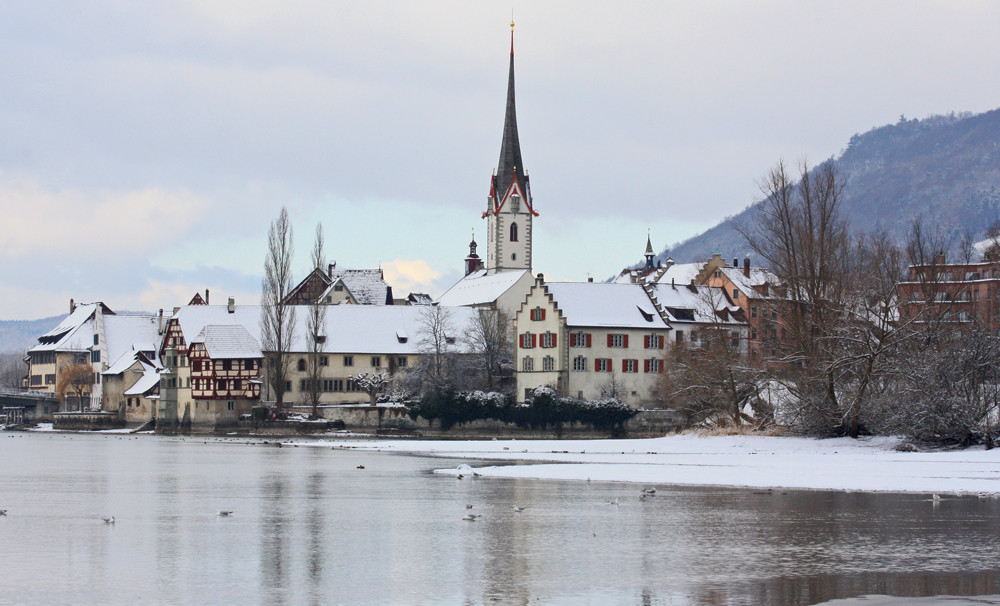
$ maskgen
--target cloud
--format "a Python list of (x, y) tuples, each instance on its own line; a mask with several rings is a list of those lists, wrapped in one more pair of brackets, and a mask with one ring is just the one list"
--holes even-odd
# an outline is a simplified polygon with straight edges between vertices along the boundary
[(394, 289), (394, 296), (401, 297), (410, 292), (428, 292), (437, 288), (436, 281), (442, 276), (441, 272), (434, 270), (427, 262), (420, 260), (395, 259), (382, 265), (383, 272), (385, 279)]
[(76, 189), (47, 190), (30, 180), (0, 182), (0, 199), (4, 200), (4, 220), (0, 225), (0, 253), (12, 260), (29, 257), (35, 262), (44, 259), (54, 260), (85, 255), (101, 260), (104, 255), (146, 254), (150, 249), (165, 245), (180, 232), (198, 219), (205, 201), (185, 190), (175, 191), (153, 188), (123, 192), (102, 191), (92, 192)]

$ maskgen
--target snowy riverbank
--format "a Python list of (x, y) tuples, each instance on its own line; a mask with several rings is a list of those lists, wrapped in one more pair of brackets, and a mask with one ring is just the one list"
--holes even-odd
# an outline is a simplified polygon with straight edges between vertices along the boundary
[[(937, 493), (941, 494), (986, 493), (1000, 497), (1000, 449), (986, 451), (980, 447), (957, 451), (899, 452), (893, 449), (899, 440), (889, 438), (816, 440), (805, 438), (746, 435), (732, 436), (702, 436), (687, 434), (653, 439), (619, 440), (529, 440), (455, 441), (354, 440), (289, 441), (301, 445), (373, 450), (467, 459), (480, 476), (631, 482), (654, 485), (708, 485), (741, 487)], [(476, 466), (475, 460), (501, 460), (524, 462), (518, 465)]]

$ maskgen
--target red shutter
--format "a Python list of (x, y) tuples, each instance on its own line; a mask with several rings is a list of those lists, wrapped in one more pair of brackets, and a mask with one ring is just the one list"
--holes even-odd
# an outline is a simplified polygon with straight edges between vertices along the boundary
[(609, 333), (607, 336), (607, 345), (608, 347), (612, 347), (612, 343), (613, 337), (612, 339), (612, 334)]
[(552, 335), (551, 344), (552, 347), (557, 347), (557, 333), (553, 333)]
[(627, 366), (627, 360), (622, 359), (622, 372), (626, 372)]
[(543, 308), (541, 310), (541, 316), (540, 320), (544, 321), (546, 316), (546, 310), (547, 309)]
[(663, 349), (664, 347), (665, 336), (661, 335), (659, 339), (659, 349)]
[(664, 369), (664, 364), (662, 360), (661, 360), (659, 365), (658, 372), (659, 373), (663, 373)]
[(650, 347), (650, 336), (648, 335), (644, 335), (644, 348), (649, 349)]
[(523, 349), (524, 347), (524, 334), (520, 334), (522, 335), (519, 335), (519, 347)]
[(532, 335), (531, 333), (531, 343), (530, 347), (534, 349), (537, 345), (537, 335), (533, 333)]
[(595, 372), (599, 372), (600, 370), (600, 360), (599, 358), (595, 358)]
[(592, 338), (591, 340), (592, 335), (588, 332), (586, 335), (586, 347), (590, 348), (592, 346), (591, 344)]
[(644, 372), (649, 374), (650, 370), (650, 360), (645, 358), (644, 363)]
[(626, 334), (624, 335), (623, 336), (623, 346), (624, 348), (628, 348), (629, 347), (628, 340), (628, 335)]

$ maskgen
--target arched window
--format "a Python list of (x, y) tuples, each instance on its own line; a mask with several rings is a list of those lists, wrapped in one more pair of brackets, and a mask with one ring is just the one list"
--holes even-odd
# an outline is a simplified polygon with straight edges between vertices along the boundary
[(298, 361), (298, 370), (301, 371), (305, 371), (306, 369), (306, 363), (305, 359), (300, 358)]
[(518, 241), (518, 229), (516, 223), (511, 223), (510, 228), (510, 242), (514, 242)]

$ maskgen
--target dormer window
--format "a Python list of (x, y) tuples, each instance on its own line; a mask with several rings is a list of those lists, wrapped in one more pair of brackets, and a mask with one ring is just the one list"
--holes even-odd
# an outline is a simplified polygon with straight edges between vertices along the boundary
[(511, 211), (516, 215), (519, 211), (520, 207), (520, 203), (521, 197), (517, 194), (513, 194), (510, 198)]

